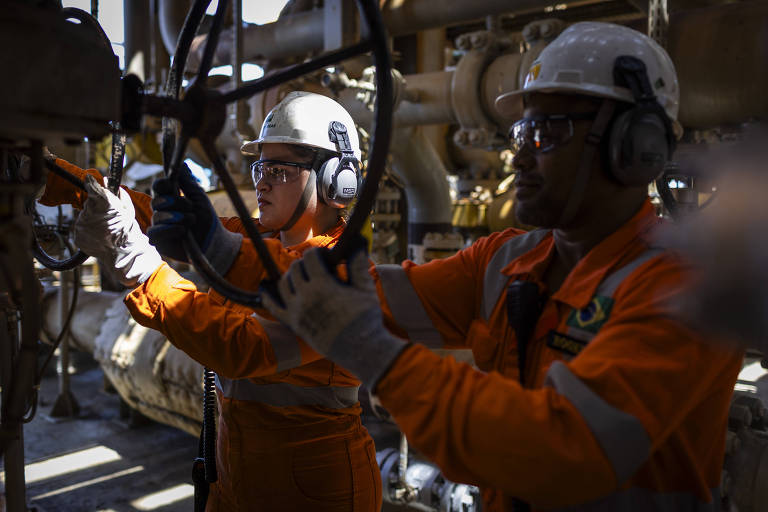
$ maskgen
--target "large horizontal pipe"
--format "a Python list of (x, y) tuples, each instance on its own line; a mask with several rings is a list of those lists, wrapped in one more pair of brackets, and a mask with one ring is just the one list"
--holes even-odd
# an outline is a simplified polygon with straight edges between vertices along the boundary
[[(428, 29), (438, 28), (495, 15), (541, 9), (543, 4), (538, 0), (444, 0), (437, 9), (433, 0), (407, 0), (394, 7), (388, 7), (381, 13), (386, 27), (390, 36), (402, 36)], [(262, 25), (250, 25), (244, 29), (244, 57), (245, 61), (280, 59), (324, 50), (324, 14), (322, 8), (285, 16), (275, 22)], [(163, 39), (172, 52), (176, 37), (170, 37), (173, 30), (177, 35), (183, 18), (176, 7), (169, 6), (183, 3), (163, 0), (161, 14), (166, 16), (163, 33)], [(219, 45), (216, 56), (217, 64), (229, 63), (230, 50), (228, 45)]]
[(390, 2), (397, 7), (390, 7), (383, 11), (383, 18), (390, 35), (398, 36), (411, 34), (422, 30), (442, 27), (495, 15), (532, 10), (541, 10), (545, 5), (539, 0), (442, 0), (437, 8), (433, 0), (407, 0), (403, 2)]

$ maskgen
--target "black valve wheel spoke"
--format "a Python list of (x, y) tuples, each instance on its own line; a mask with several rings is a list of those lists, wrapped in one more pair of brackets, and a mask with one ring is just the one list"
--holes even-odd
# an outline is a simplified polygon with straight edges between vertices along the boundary
[(312, 72), (325, 68), (330, 65), (371, 51), (371, 40), (366, 40), (345, 48), (330, 52), (306, 62), (288, 67), (273, 74), (255, 81), (251, 84), (245, 85), (237, 89), (224, 93), (223, 98), (224, 103), (229, 103), (246, 99), (262, 91)]

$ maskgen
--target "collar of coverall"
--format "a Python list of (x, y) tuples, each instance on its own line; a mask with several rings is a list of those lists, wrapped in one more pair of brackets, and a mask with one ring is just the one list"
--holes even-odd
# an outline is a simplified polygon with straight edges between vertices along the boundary
[(586, 138), (575, 180), (571, 192), (558, 222), (558, 226), (567, 226), (572, 220), (582, 203), (592, 170), (592, 165), (595, 159), (599, 155), (600, 143), (613, 116), (616, 105), (615, 100), (605, 99), (602, 104)]
[[(650, 200), (646, 200), (638, 212), (627, 222), (596, 245), (574, 268), (551, 298), (576, 309), (584, 308), (590, 303), (599, 285), (608, 274), (630, 261), (648, 248), (653, 241), (652, 231), (662, 222), (656, 215)], [(543, 282), (543, 277), (554, 253), (554, 239), (551, 232), (534, 248), (502, 269), (501, 273), (513, 279), (527, 278), (539, 282)]]

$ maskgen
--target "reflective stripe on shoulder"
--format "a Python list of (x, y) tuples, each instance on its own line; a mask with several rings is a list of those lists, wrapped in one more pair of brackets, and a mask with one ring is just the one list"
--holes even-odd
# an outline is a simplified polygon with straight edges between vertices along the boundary
[(216, 375), (216, 385), (224, 397), (239, 400), (252, 401), (278, 407), (297, 406), (320, 406), (332, 409), (348, 408), (354, 406), (358, 400), (358, 386), (349, 387), (329, 386), (305, 387), (287, 383), (257, 384), (247, 379), (229, 379)]
[(554, 361), (547, 372), (545, 385), (550, 385), (561, 395), (568, 399), (575, 408), (579, 411), (613, 467), (619, 485), (626, 481), (649, 458), (651, 446), (650, 440), (642, 424), (636, 417), (609, 404), (585, 384), (561, 361)]
[(400, 265), (388, 264), (382, 264), (375, 267), (378, 274), (387, 303), (397, 324), (406, 331), (410, 340), (423, 344), (430, 348), (441, 348), (445, 345), (442, 337), (433, 324), (404, 270)]
[(598, 287), (595, 293), (596, 296), (612, 297), (616, 290), (625, 279), (630, 275), (639, 267), (651, 259), (664, 253), (666, 249), (660, 248), (649, 248), (629, 263), (615, 271), (603, 280)]
[(669, 492), (663, 493), (641, 488), (631, 488), (617, 492), (595, 501), (581, 505), (557, 509), (561, 512), (613, 512), (617, 511), (638, 512), (716, 512), (721, 511), (720, 500), (720, 488), (710, 490), (712, 497), (712, 502), (704, 503), (691, 493), (681, 492)]
[[(660, 255), (666, 250), (662, 248), (649, 248), (633, 260), (627, 264), (605, 277), (597, 287), (594, 297), (608, 297), (612, 298), (616, 290), (624, 280), (643, 264)], [(569, 325), (566, 332), (570, 336), (588, 343), (597, 335), (597, 333), (577, 328)]]
[(276, 321), (269, 320), (253, 312), (252, 316), (256, 319), (264, 329), (268, 337), (277, 361), (277, 372), (280, 372), (297, 367), (301, 365), (301, 352), (297, 336), (286, 326)]
[(497, 249), (485, 269), (482, 305), (482, 313), (485, 320), (489, 320), (494, 308), (498, 302), (505, 289), (508, 278), (500, 272), (513, 260), (518, 258), (535, 248), (550, 230), (538, 229), (527, 233), (513, 237)]

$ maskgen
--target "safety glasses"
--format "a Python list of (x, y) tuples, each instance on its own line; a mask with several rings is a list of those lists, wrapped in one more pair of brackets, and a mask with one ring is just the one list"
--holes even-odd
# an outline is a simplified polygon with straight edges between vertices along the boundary
[(264, 159), (254, 162), (251, 166), (252, 180), (256, 183), (263, 179), (267, 183), (271, 185), (278, 185), (292, 182), (298, 179), (303, 169), (312, 169), (312, 163), (302, 163), (288, 162), (277, 160)]
[(513, 124), (509, 132), (510, 146), (513, 152), (517, 153), (525, 146), (534, 153), (545, 153), (565, 144), (573, 137), (574, 132), (573, 121), (578, 120), (591, 120), (596, 118), (597, 113), (577, 113), (573, 114), (559, 114), (535, 116), (523, 118)]

